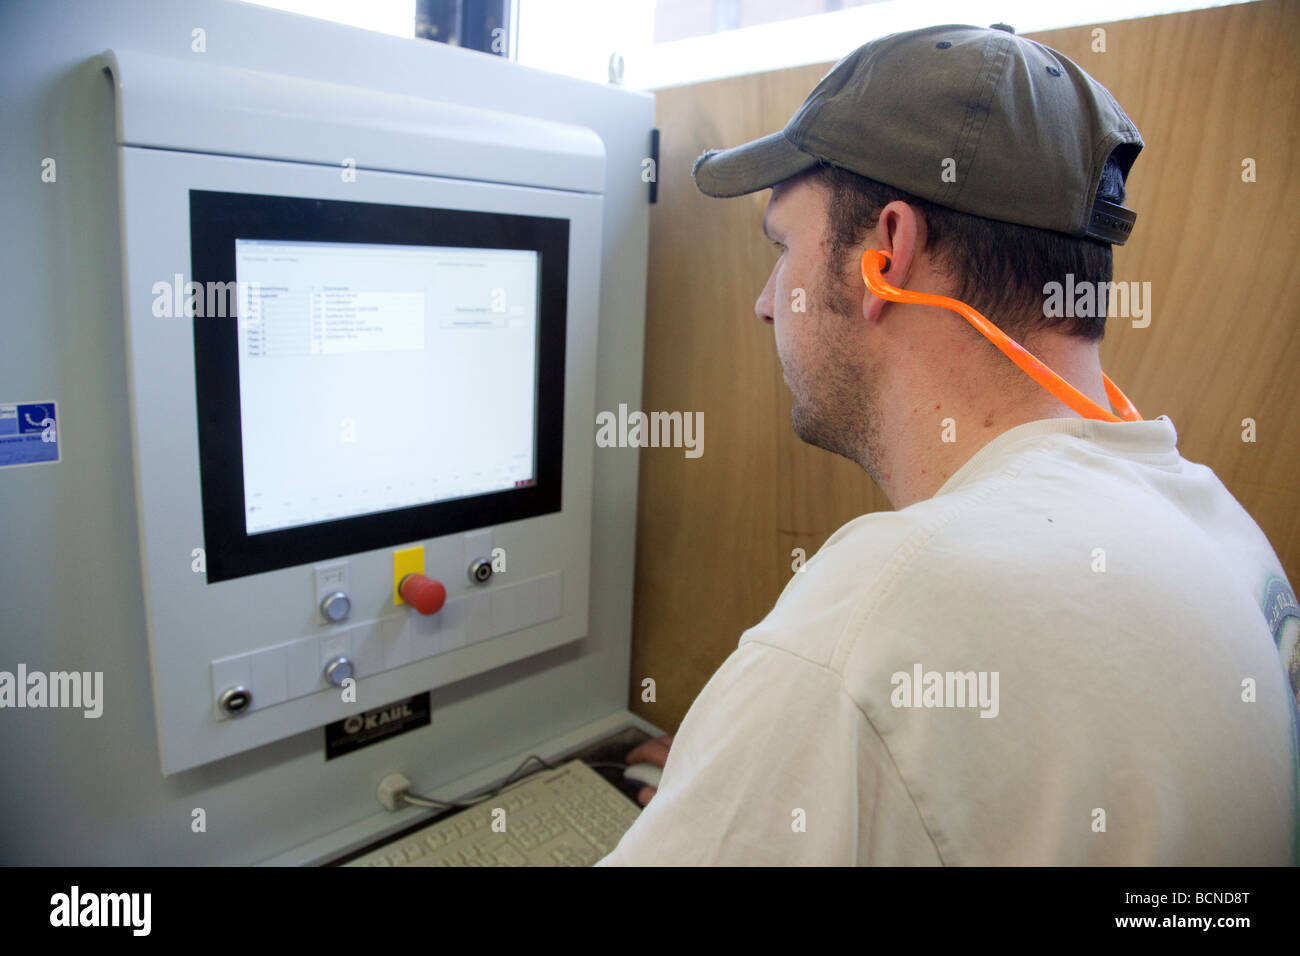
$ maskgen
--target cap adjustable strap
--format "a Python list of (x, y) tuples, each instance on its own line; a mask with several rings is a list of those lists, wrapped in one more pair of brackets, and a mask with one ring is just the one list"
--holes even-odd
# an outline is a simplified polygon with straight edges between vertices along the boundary
[(1137, 217), (1135, 212), (1121, 205), (1099, 198), (1094, 200), (1093, 208), (1085, 236), (1118, 245), (1122, 245), (1127, 241)]

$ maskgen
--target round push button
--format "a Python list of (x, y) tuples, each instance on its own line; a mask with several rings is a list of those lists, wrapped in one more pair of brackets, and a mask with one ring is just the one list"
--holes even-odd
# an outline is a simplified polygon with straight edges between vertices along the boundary
[(446, 589), (443, 584), (422, 574), (412, 573), (403, 577), (399, 584), (398, 591), (403, 600), (410, 604), (422, 614), (429, 615), (436, 613), (443, 607), (446, 599)]
[(336, 686), (342, 686), (343, 682), (354, 675), (353, 663), (346, 656), (340, 656), (330, 661), (326, 666), (324, 671), (327, 681)]
[(344, 592), (336, 591), (326, 596), (322, 601), (320, 607), (322, 615), (327, 622), (336, 623), (346, 619), (350, 613), (350, 600)]

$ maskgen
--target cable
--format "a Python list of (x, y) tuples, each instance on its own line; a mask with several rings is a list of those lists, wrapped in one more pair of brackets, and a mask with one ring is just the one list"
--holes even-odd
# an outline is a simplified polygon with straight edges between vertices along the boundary
[(467, 802), (443, 801), (403, 792), (400, 797), (404, 802), (412, 805), (434, 809), (467, 809), (494, 798), (511, 785), (515, 777), (531, 762), (535, 760), (546, 769), (557, 769), (553, 765), (534, 753), (528, 757), (493, 790)]

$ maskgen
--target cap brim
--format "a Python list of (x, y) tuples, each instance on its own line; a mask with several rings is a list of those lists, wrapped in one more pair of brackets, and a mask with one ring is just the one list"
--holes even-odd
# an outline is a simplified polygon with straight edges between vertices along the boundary
[(695, 161), (691, 176), (703, 194), (718, 198), (735, 197), (768, 188), (818, 165), (819, 161), (815, 156), (800, 150), (789, 142), (782, 131), (727, 150), (708, 150)]

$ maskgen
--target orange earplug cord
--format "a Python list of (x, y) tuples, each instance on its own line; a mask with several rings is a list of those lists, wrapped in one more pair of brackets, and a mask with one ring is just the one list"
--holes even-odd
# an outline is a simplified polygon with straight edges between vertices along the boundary
[(974, 309), (959, 300), (934, 294), (913, 292), (897, 288), (887, 283), (880, 274), (890, 265), (889, 256), (878, 250), (866, 249), (861, 258), (861, 274), (869, 290), (879, 298), (902, 303), (937, 306), (957, 312), (968, 321), (995, 346), (1047, 391), (1083, 417), (1114, 422), (1144, 420), (1127, 397), (1103, 372), (1105, 390), (1118, 415), (1100, 406), (1071, 385)]

